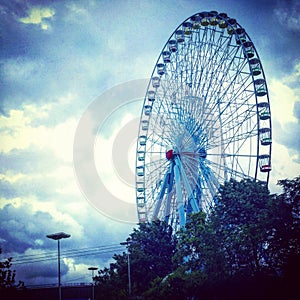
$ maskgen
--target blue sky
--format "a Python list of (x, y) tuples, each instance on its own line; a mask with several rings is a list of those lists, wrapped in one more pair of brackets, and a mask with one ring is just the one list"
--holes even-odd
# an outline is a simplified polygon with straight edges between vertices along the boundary
[[(3, 257), (12, 255), (17, 259), (31, 254), (34, 259), (39, 255), (56, 251), (56, 243), (45, 238), (46, 234), (62, 231), (72, 234), (71, 238), (62, 242), (63, 250), (69, 250), (117, 244), (127, 238), (136, 221), (134, 191), (132, 184), (134, 168), (134, 143), (122, 138), (122, 132), (134, 139), (133, 129), (137, 124), (142, 102), (138, 99), (143, 96), (144, 84), (140, 79), (148, 78), (165, 43), (176, 27), (187, 18), (197, 12), (214, 10), (226, 13), (237, 20), (246, 30), (254, 43), (262, 61), (268, 85), (271, 105), (274, 143), (270, 189), (274, 192), (280, 192), (276, 186), (277, 180), (299, 176), (300, 158), (299, 154), (300, 84), (300, 4), (298, 0), (223, 1), (219, 0), (187, 1), (89, 1), (39, 1), (3, 0), (0, 5), (1, 34), (0, 65), (1, 86), (0, 97), (0, 246), (3, 250)], [(95, 256), (65, 258), (62, 263), (63, 282), (88, 281), (90, 274), (87, 268), (92, 265), (100, 267), (107, 265), (112, 253)], [(78, 137), (78, 127), (84, 116), (92, 122), (83, 124), (96, 135), (84, 137), (80, 146), (95, 141), (95, 159), (99, 178), (94, 177), (82, 164), (79, 169), (74, 166), (73, 153)], [(56, 282), (56, 266), (55, 261), (16, 265), (18, 277), (28, 284)], [(101, 182), (102, 199), (97, 204), (85, 193), (85, 189), (99, 188)], [(126, 162), (111, 156), (120, 145), (126, 145), (126, 149), (120, 152), (120, 158), (125, 158)], [(115, 88), (125, 83), (127, 95), (122, 95), (122, 90)], [(128, 217), (119, 217), (128, 206)], [(82, 176), (88, 180), (83, 185), (79, 183)]]

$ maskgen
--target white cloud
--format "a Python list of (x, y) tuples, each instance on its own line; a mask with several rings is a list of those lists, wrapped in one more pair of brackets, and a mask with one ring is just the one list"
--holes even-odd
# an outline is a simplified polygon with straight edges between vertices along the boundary
[(294, 161), (295, 156), (291, 156), (291, 154), (288, 149), (284, 146), (277, 143), (273, 143), (272, 152), (272, 171), (270, 174), (270, 179), (269, 188), (272, 193), (282, 193), (281, 187), (277, 186), (277, 181), (283, 179), (292, 179), (299, 175), (300, 165)]
[[(95, 147), (95, 162), (99, 176), (108, 190), (117, 198), (130, 203), (135, 203), (135, 188), (134, 175), (132, 167), (135, 163), (135, 151), (133, 151), (132, 147), (128, 148), (128, 139), (131, 139), (130, 144), (131, 146), (135, 145), (136, 138), (138, 127), (137, 117), (131, 114), (127, 113), (121, 117), (121, 119), (117, 125), (108, 136), (105, 132), (106, 138), (100, 133), (97, 137)], [(132, 122), (136, 125), (136, 132), (134, 132), (129, 128), (130, 131), (124, 132), (122, 136), (118, 136), (119, 132)], [(115, 141), (119, 142), (122, 147), (118, 147), (117, 154), (112, 153)], [(121, 155), (124, 160), (119, 160), (117, 155)], [(123, 144), (121, 139), (125, 139)], [(121, 176), (125, 174), (125, 177)]]
[(1, 197), (0, 200), (0, 210), (4, 208), (6, 205), (10, 204), (14, 207), (17, 208), (21, 206), (22, 204), (22, 198), (18, 197), (7, 199), (5, 197)]
[(51, 149), (58, 158), (66, 162), (72, 162), (72, 153), (73, 139), (77, 124), (77, 120), (73, 117), (65, 120), (66, 121), (53, 127), (46, 127), (45, 125), (33, 126), (34, 122), (49, 116), (53, 107), (46, 105), (42, 105), (39, 107), (32, 105), (24, 106), (24, 110), (11, 110), (8, 117), (4, 116), (0, 116), (0, 129), (2, 132), (2, 142), (0, 145), (0, 152), (7, 153), (14, 149), (25, 149), (33, 145), (38, 147), (40, 149), (44, 148)]
[(40, 25), (41, 29), (46, 30), (50, 28), (49, 22), (48, 24), (47, 19), (52, 19), (55, 14), (55, 10), (51, 8), (47, 7), (34, 7), (29, 10), (28, 15), (27, 17), (19, 18), (19, 22), (26, 24), (29, 24)]
[(12, 184), (13, 184), (21, 180), (22, 180), (27, 177), (27, 175), (20, 173), (14, 173), (10, 171), (9, 171), (5, 174), (1, 174), (0, 172), (0, 181), (3, 180), (4, 180)]
[(295, 84), (299, 78), (300, 68), (300, 64), (298, 64), (290, 74), (280, 79), (271, 78), (269, 86), (273, 128), (272, 165), (272, 170), (270, 178), (270, 190), (273, 192), (280, 193), (281, 191), (280, 187), (276, 186), (278, 180), (287, 178), (292, 179), (300, 174), (299, 153), (299, 148), (297, 151), (297, 146), (299, 143), (300, 130), (298, 117), (295, 113), (295, 106), (300, 100), (297, 84)]
[(294, 90), (284, 83), (284, 81), (273, 78), (270, 82), (269, 86), (270, 92), (271, 109), (273, 118), (277, 120), (281, 124), (283, 125), (289, 122), (296, 122), (297, 120), (293, 114), (294, 103), (299, 99)]
[(293, 88), (295, 92), (295, 94), (299, 95), (300, 89), (299, 82), (300, 84), (300, 62), (294, 66), (293, 70), (291, 70), (290, 74), (282, 78), (284, 84), (288, 85), (289, 86), (293, 86)]

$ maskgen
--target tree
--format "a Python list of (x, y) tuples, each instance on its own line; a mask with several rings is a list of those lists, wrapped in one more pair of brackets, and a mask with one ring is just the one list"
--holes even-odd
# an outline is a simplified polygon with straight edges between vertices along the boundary
[[(142, 299), (233, 299), (270, 299), (296, 299), (300, 265), (300, 176), (292, 180), (282, 180), (278, 183), (283, 187), (283, 194), (271, 196), (265, 183), (248, 180), (239, 181), (231, 180), (220, 187), (219, 194), (216, 198), (216, 202), (209, 215), (200, 212), (189, 216), (185, 227), (174, 235), (171, 227), (164, 222), (156, 221), (151, 223), (139, 224), (139, 228), (134, 230), (127, 240), (131, 263), (132, 293)], [(110, 267), (99, 271), (98, 285), (112, 290), (106, 294), (105, 299), (125, 299), (128, 290), (127, 261), (126, 252), (114, 256), (115, 261)]]
[(176, 244), (173, 234), (172, 227), (163, 222), (157, 220), (150, 223), (143, 223), (139, 225), (139, 229), (134, 229), (134, 232), (130, 236), (130, 240), (129, 251), (131, 260), (132, 272), (132, 283), (138, 294), (150, 287), (151, 281), (158, 277), (164, 277), (173, 271), (172, 258), (175, 250)]
[[(16, 272), (15, 270), (11, 270), (12, 262), (11, 264), (12, 258), (8, 258), (1, 262), (0, 263), (0, 289), (2, 289), (13, 288), (15, 285), (15, 278)], [(0, 254), (2, 253), (2, 249), (0, 249)]]
[[(156, 278), (163, 278), (172, 272), (173, 268), (172, 258), (176, 247), (176, 241), (172, 231), (172, 227), (163, 222), (157, 220), (150, 223), (140, 223), (138, 229), (134, 229), (127, 240), (128, 244), (128, 250), (130, 257), (131, 280), (132, 288), (132, 294), (137, 295), (141, 295), (151, 286), (151, 282)], [(121, 299), (127, 295), (128, 287), (128, 273), (127, 254), (125, 253), (113, 256), (115, 262), (109, 265), (110, 267), (100, 271), (96, 279), (98, 287), (112, 287), (112, 292), (118, 290), (118, 295), (115, 295), (115, 298), (110, 294), (106, 299)]]
[(128, 289), (127, 282), (128, 284), (127, 263), (127, 256), (125, 252), (121, 254), (114, 254), (113, 256), (114, 262), (110, 264), (109, 268), (105, 268), (98, 271), (98, 276), (95, 277), (95, 281), (97, 286), (97, 294), (99, 299), (128, 299)]
[[(19, 281), (18, 285), (15, 282), (16, 271), (11, 269), (12, 265), (12, 258), (10, 257), (0, 262), (0, 295), (6, 299), (14, 299), (19, 297), (18, 293), (16, 293), (20, 290), (25, 288), (24, 283), (25, 282)], [(0, 247), (0, 254), (2, 253), (2, 249)]]
[[(268, 272), (270, 268), (267, 247), (267, 242), (272, 228), (269, 213), (269, 208), (271, 204), (271, 197), (267, 188), (264, 184), (248, 180), (237, 181), (231, 180), (221, 187), (215, 205), (207, 217), (202, 212), (191, 215), (185, 227), (178, 234), (178, 246), (174, 258), (178, 263), (178, 268), (174, 273), (178, 275), (183, 268), (181, 279), (184, 280), (190, 276), (189, 283), (193, 285), (193, 294), (189, 292), (188, 296), (206, 295), (206, 299), (222, 299), (227, 297), (225, 293), (229, 293), (229, 298), (236, 299), (240, 297), (245, 298), (245, 290), (248, 285), (247, 293), (251, 294), (250, 285), (254, 276)], [(239, 294), (233, 292), (238, 290), (237, 284), (244, 287)], [(193, 281), (193, 276), (198, 279)], [(257, 294), (252, 296), (257, 298)]]
[(284, 179), (286, 180), (281, 180), (277, 183), (283, 188), (283, 193), (279, 195), (274, 195), (271, 215), (273, 216), (272, 233), (269, 240), (269, 248), (272, 255), (272, 260), (278, 274), (285, 279), (289, 286), (289, 290), (293, 290), (296, 291), (298, 283), (297, 281), (300, 276), (300, 175), (292, 180)]
[(227, 263), (228, 273), (232, 275), (239, 273), (243, 273), (250, 276), (269, 268), (270, 267), (267, 249), (267, 243), (270, 233), (271, 227), (269, 210), (271, 203), (270, 201), (271, 197), (266, 185), (264, 183), (245, 180), (239, 181), (231, 180), (223, 185), (220, 189), (220, 195), (214, 208), (210, 220), (210, 225), (214, 230), (216, 236), (224, 252)]
[(300, 180), (298, 176), (295, 180), (284, 180), (278, 182), (283, 188), (283, 195), (270, 195), (265, 183), (243, 180), (239, 182), (232, 180), (221, 186), (216, 203), (207, 217), (200, 213), (192, 216), (184, 229), (179, 232), (178, 239), (178, 245), (175, 257), (178, 261), (180, 267), (173, 273), (178, 275), (178, 270), (185, 268), (185, 273), (180, 277), (183, 281), (188, 274), (201, 274), (202, 284), (194, 283), (194, 296), (201, 295), (207, 299), (265, 299), (272, 295), (273, 299), (290, 299), (296, 295), (296, 281), (300, 274), (300, 258), (299, 193)]
[(200, 290), (203, 297), (203, 282), (205, 282), (205, 278), (203, 273), (196, 271), (192, 272), (188, 272), (184, 271), (184, 268), (179, 268), (164, 278), (156, 278), (152, 283), (151, 288), (146, 291), (143, 295), (147, 300), (169, 300), (178, 299), (178, 300), (195, 299), (197, 295)]

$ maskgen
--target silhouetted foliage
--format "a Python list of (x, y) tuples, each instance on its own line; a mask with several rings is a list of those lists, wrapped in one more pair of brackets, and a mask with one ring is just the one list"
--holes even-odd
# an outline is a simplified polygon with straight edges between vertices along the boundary
[[(18, 295), (17, 290), (25, 288), (24, 283), (25, 282), (19, 281), (17, 285), (15, 282), (16, 271), (11, 269), (12, 265), (12, 259), (11, 257), (1, 261), (0, 262), (0, 293), (1, 297), (8, 299), (16, 299)], [(2, 254), (2, 250), (0, 247), (0, 254)]]
[(209, 226), (213, 227), (213, 233), (224, 253), (227, 266), (226, 267), (228, 275), (245, 274), (243, 275), (252, 276), (266, 269), (270, 269), (267, 247), (267, 243), (270, 233), (270, 208), (272, 204), (271, 197), (265, 184), (246, 180), (239, 182), (231, 180), (223, 185), (220, 190), (220, 195), (214, 208), (209, 221)]
[[(216, 202), (209, 215), (200, 212), (189, 216), (185, 227), (175, 234), (166, 223), (158, 221), (139, 225), (128, 238), (130, 259), (132, 286), (132, 293), (136, 299), (219, 299), (297, 299), (297, 281), (300, 276), (300, 223), (300, 195), (300, 176), (292, 180), (280, 180), (279, 185), (284, 189), (281, 195), (270, 195), (265, 183), (243, 180), (239, 182), (232, 180), (221, 186)], [(124, 299), (128, 297), (128, 269), (127, 252), (113, 257), (115, 261), (107, 268), (100, 270), (97, 278), (98, 286), (103, 292), (101, 298), (106, 299)]]
[[(131, 278), (132, 290), (132, 295), (140, 295), (150, 288), (151, 282), (158, 277), (163, 277), (172, 272), (172, 259), (175, 249), (176, 243), (172, 232), (172, 228), (163, 222), (157, 221), (139, 224), (139, 229), (134, 229), (127, 240), (130, 259)], [(97, 285), (102, 288), (106, 299), (122, 299), (128, 295), (128, 264), (127, 255), (124, 251), (122, 255), (114, 255), (115, 263), (111, 263), (109, 268), (100, 271), (96, 279)]]
[[(0, 262), (0, 289), (5, 289), (14, 287), (15, 281), (15, 274), (16, 276), (15, 270), (11, 270), (12, 263), (11, 265), (12, 258), (8, 258), (3, 261)], [(2, 253), (2, 249), (0, 249), (0, 254)]]
[(292, 180), (284, 179), (286, 180), (281, 180), (277, 183), (283, 188), (283, 193), (279, 195), (274, 195), (274, 201), (270, 213), (273, 221), (272, 234), (269, 241), (269, 248), (272, 255), (272, 261), (279, 276), (285, 278), (289, 285), (290, 289), (296, 289), (300, 275), (300, 177), (297, 177)]

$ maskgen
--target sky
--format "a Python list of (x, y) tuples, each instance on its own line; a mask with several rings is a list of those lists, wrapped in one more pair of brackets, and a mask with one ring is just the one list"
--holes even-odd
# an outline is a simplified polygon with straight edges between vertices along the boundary
[(162, 48), (176, 27), (189, 17), (198, 12), (215, 10), (226, 13), (244, 27), (254, 43), (263, 65), (268, 87), (271, 107), (273, 140), (272, 151), (272, 168), (269, 185), (271, 193), (282, 192), (276, 184), (278, 180), (297, 177), (300, 172), (300, 124), (300, 4), (298, 0), (260, 0), (256, 1), (222, 0), (182, 1), (134, 0), (130, 1), (82, 0), (75, 1), (25, 0), (2, 0), (0, 4), (0, 135), (0, 247), (3, 251), (1, 259), (12, 256), (18, 279), (29, 285), (57, 283), (57, 242), (46, 238), (47, 234), (63, 231), (72, 235), (70, 239), (61, 240), (62, 260), (61, 272), (63, 284), (74, 282), (88, 282), (92, 276), (87, 267), (94, 266), (101, 268), (109, 265), (113, 253), (123, 251), (124, 247), (118, 244), (127, 238), (137, 223), (134, 188), (134, 168), (136, 133), (147, 83)]

